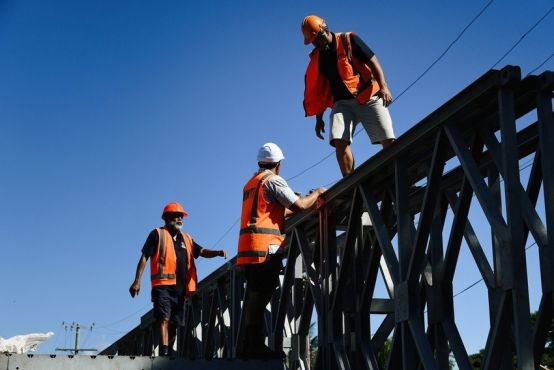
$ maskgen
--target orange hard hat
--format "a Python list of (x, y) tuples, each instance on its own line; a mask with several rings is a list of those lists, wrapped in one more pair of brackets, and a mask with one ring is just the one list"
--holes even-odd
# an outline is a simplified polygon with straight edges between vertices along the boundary
[(318, 16), (314, 15), (307, 15), (303, 20), (301, 25), (301, 29), (304, 36), (304, 44), (306, 45), (312, 43), (316, 38), (321, 29), (326, 26), (325, 20)]
[(162, 220), (165, 213), (181, 213), (183, 218), (184, 217), (188, 216), (188, 214), (179, 203), (175, 202), (170, 202), (164, 207), (162, 215)]

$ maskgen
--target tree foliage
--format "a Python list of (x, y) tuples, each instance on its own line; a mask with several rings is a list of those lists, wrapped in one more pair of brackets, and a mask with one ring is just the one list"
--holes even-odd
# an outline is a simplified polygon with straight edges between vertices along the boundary
[[(544, 351), (540, 361), (540, 364), (550, 369), (554, 369), (554, 320), (553, 318), (548, 333)], [(318, 338), (315, 332), (315, 323), (310, 324), (310, 368), (315, 369), (318, 346)], [(377, 361), (381, 369), (385, 369), (387, 364), (388, 357), (391, 349), (391, 342), (388, 338), (377, 355)], [(484, 349), (481, 349), (478, 353), (470, 354), (469, 359), (471, 364), (474, 369), (481, 369), (484, 356)], [(531, 321), (532, 327), (534, 327), (537, 319), (537, 312), (531, 314)], [(454, 369), (454, 362), (452, 356), (449, 361), (449, 368)], [(517, 357), (514, 355), (512, 360), (514, 367), (517, 367)]]
[[(540, 360), (540, 364), (550, 369), (554, 369), (554, 318), (551, 322), (546, 341), (545, 348)], [(482, 364), (484, 357), (484, 349), (482, 349), (477, 353), (473, 354), (469, 356), (470, 362), (474, 369), (481, 369)], [(533, 328), (535, 327), (537, 318), (537, 312), (531, 313), (531, 323)], [(517, 366), (517, 358), (514, 354), (512, 361), (514, 368)], [(516, 352), (513, 349), (512, 352)]]

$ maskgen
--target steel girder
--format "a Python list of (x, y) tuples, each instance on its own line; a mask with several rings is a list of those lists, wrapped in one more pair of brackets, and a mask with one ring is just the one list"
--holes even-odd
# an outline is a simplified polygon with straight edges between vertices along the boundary
[[(322, 370), (381, 369), (380, 352), (390, 344), (385, 369), (446, 369), (452, 359), (460, 369), (473, 369), (455, 318), (453, 283), (462, 247), (467, 246), (487, 289), (490, 324), (482, 369), (535, 369), (543, 352), (554, 315), (554, 230), (554, 200), (554, 125), (552, 107), (553, 71), (521, 79), (519, 67), (508, 66), (500, 70), (489, 71), (404, 134), (390, 147), (378, 153), (327, 191), (318, 209), (293, 216), (286, 221), (287, 261), (281, 279), (281, 284), (266, 312), (266, 330), (270, 347), (288, 351), (288, 365), (295, 369), (317, 368)], [(180, 330), (178, 351), (180, 356), (199, 359), (234, 358), (242, 342), (241, 309), (246, 292), (241, 270), (235, 267), (233, 259), (202, 281), (198, 290), (187, 303), (187, 324)], [(535, 327), (531, 326), (527, 268), (540, 268), (543, 294)], [(525, 249), (530, 235), (538, 247), (540, 266), (527, 267)], [(309, 332), (314, 319), (317, 324), (318, 343), (316, 364), (310, 364)], [(533, 166), (526, 185), (522, 184), (519, 165), (523, 158), (531, 158)], [(375, 297), (378, 278), (384, 281), (387, 298)], [(371, 327), (370, 317), (375, 314), (383, 315), (384, 319), (377, 328)], [(481, 235), (473, 225), (486, 222), (491, 234)], [(480, 207), (484, 219), (472, 220), (471, 207)], [(535, 115), (534, 123), (526, 124), (519, 119), (531, 113)], [(134, 346), (135, 351), (149, 351), (148, 346)], [(536, 206), (542, 193), (544, 210)], [(372, 224), (363, 221), (366, 212)]]

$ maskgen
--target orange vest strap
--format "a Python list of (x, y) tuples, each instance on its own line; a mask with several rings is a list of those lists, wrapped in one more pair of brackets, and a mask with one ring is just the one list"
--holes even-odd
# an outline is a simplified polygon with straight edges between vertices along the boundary
[(349, 63), (352, 67), (354, 74), (358, 75), (362, 82), (356, 91), (353, 91), (352, 94), (355, 98), (361, 92), (372, 85), (374, 79), (372, 78), (367, 81), (365, 81), (361, 73), (357, 69), (355, 64), (352, 59), (352, 51), (350, 39), (351, 37), (351, 33), (340, 33), (341, 44), (344, 51), (347, 59)]
[(340, 33), (340, 37), (345, 50), (345, 53), (347, 58), (350, 63), (351, 65), (352, 63), (352, 55), (351, 46), (349, 38), (349, 36), (347, 36), (347, 33)]
[(158, 228), (159, 241), (159, 245), (158, 243), (159, 248), (158, 269), (158, 274), (151, 275), (151, 280), (166, 279), (172, 279), (177, 278), (175, 274), (163, 274), (163, 268), (165, 261), (165, 242), (166, 234), (164, 228)]
[(259, 191), (262, 186), (267, 178), (273, 175), (273, 173), (266, 173), (261, 179), (258, 184), (257, 186), (253, 197), (254, 201), (252, 202), (251, 215), (250, 221), (249, 225), (255, 225), (257, 221), (258, 210), (257, 207), (257, 200), (259, 195)]

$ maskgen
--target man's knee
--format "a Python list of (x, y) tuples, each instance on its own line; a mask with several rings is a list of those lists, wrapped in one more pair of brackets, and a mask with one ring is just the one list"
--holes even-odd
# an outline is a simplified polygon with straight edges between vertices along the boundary
[(342, 153), (346, 151), (350, 144), (348, 141), (339, 139), (334, 139), (332, 142), (332, 144), (336, 149), (337, 152)]
[(381, 141), (381, 144), (384, 150), (385, 149), (387, 148), (396, 140), (392, 138), (390, 139), (386, 139)]

